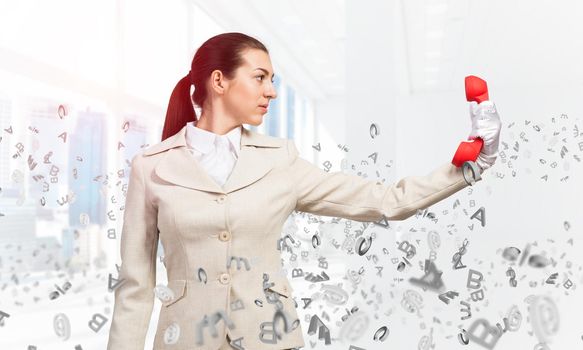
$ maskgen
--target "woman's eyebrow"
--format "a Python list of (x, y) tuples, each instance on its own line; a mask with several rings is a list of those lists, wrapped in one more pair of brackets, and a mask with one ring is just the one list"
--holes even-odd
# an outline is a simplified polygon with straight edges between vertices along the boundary
[[(263, 68), (259, 67), (260, 68), (256, 68), (256, 70), (261, 70), (267, 74), (269, 74), (269, 71)], [(274, 72), (272, 75), (272, 79), (275, 75), (275, 74)]]

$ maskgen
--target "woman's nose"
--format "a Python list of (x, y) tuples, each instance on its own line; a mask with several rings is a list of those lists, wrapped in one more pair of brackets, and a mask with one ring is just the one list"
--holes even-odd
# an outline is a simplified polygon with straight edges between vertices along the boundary
[(277, 93), (275, 89), (273, 88), (271, 89), (267, 91), (266, 91), (265, 95), (266, 97), (270, 97), (271, 99), (275, 99), (277, 97)]

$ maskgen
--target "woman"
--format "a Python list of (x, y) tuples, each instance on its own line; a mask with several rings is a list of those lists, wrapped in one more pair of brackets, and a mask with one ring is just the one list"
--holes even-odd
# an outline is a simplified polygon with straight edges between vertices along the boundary
[[(281, 268), (280, 258), (282, 225), (294, 210), (361, 221), (402, 220), (466, 187), (461, 170), (448, 162), (426, 176), (407, 177), (390, 186), (339, 172), (327, 173), (299, 156), (293, 140), (263, 135), (244, 128), (242, 124), (260, 125), (270, 100), (277, 97), (272, 80), (274, 75), (267, 48), (257, 40), (241, 33), (226, 33), (210, 38), (196, 51), (189, 73), (176, 86), (170, 99), (161, 142), (152, 146), (132, 160), (121, 239), (121, 284), (115, 291), (115, 304), (108, 345), (109, 350), (143, 350), (155, 296), (162, 302), (153, 349), (289, 349), (303, 347), (304, 342), (290, 283)], [(484, 169), (494, 162), (500, 122), (483, 133), (489, 126), (475, 123), (471, 134), (484, 137), (485, 146), (478, 162)], [(156, 261), (158, 238), (164, 247), (164, 264), (167, 270), (168, 284), (156, 286)], [(194, 85), (193, 102), (203, 110), (197, 119), (190, 95), (190, 85)], [(472, 113), (484, 115), (479, 106), (474, 106)]]

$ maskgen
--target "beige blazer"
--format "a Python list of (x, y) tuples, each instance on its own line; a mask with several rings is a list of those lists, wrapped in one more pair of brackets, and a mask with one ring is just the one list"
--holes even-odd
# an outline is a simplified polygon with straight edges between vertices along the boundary
[[(214, 182), (188, 151), (184, 126), (178, 133), (151, 147), (132, 159), (121, 237), (121, 262), (119, 278), (125, 280), (116, 290), (113, 316), (107, 350), (143, 350), (154, 302), (155, 272), (158, 240), (162, 243), (170, 293), (163, 299), (153, 349), (198, 350), (217, 350), (225, 341), (226, 334), (245, 349), (280, 349), (304, 346), (303, 331), (295, 309), (297, 303), (288, 279), (282, 272), (279, 242), (284, 222), (294, 210), (364, 222), (380, 221), (383, 215), (389, 220), (402, 220), (466, 187), (461, 170), (448, 162), (425, 176), (410, 176), (390, 185), (339, 172), (326, 172), (299, 156), (293, 140), (268, 136), (243, 128), (240, 154), (232, 173), (223, 187)], [(280, 331), (273, 333), (274, 317)], [(288, 324), (288, 334), (283, 328), (284, 319)], [(165, 338), (174, 344), (166, 344)]]

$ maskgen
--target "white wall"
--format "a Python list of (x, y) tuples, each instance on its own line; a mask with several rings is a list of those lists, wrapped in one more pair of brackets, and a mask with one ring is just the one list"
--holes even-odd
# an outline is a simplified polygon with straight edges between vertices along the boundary
[[(520, 331), (504, 333), (495, 349), (532, 349), (539, 341), (528, 333), (534, 328), (527, 318), (531, 316), (525, 298), (531, 295), (549, 295), (558, 307), (560, 326), (549, 342), (551, 348), (576, 348), (580, 346), (580, 315), (569, 311), (583, 307), (579, 285), (583, 280), (577, 235), (583, 224), (581, 217), (583, 188), (580, 184), (583, 174), (581, 163), (573, 158), (574, 153), (583, 159), (583, 153), (578, 144), (583, 137), (574, 138), (573, 125), (578, 125), (583, 133), (583, 108), (580, 103), (583, 84), (576, 74), (563, 83), (549, 78), (554, 70), (564, 70), (560, 63), (581, 53), (578, 44), (564, 40), (555, 61), (545, 61), (546, 71), (533, 70), (527, 79), (507, 76), (514, 69), (504, 65), (504, 56), (521, 57), (523, 47), (507, 42), (495, 42), (506, 50), (493, 52), (473, 41), (471, 56), (448, 76), (455, 88), (441, 86), (437, 89), (411, 89), (407, 74), (408, 66), (402, 21), (401, 2), (394, 1), (358, 3), (347, 1), (346, 73), (346, 124), (335, 129), (345, 131), (345, 138), (338, 136), (337, 143), (345, 142), (352, 146), (348, 159), (361, 170), (360, 161), (375, 150), (396, 161), (389, 178), (393, 181), (409, 176), (425, 175), (443, 163), (450, 162), (460, 142), (467, 139), (471, 126), (463, 79), (465, 75), (475, 74), (487, 80), (491, 99), (496, 103), (503, 125), (501, 139), (508, 144), (507, 156), (518, 154), (511, 170), (500, 156), (495, 166), (484, 173), (483, 180), (470, 189), (463, 190), (428, 209), (440, 218), (437, 224), (412, 217), (404, 222), (393, 222), (391, 231), (373, 230), (382, 236), (371, 249), (378, 254), (379, 245), (388, 247), (393, 257), (404, 255), (396, 250), (395, 243), (401, 241), (419, 242), (415, 265), (405, 273), (399, 273), (386, 256), (383, 278), (375, 277), (373, 265), (362, 257), (345, 257), (347, 267), (355, 269), (365, 265), (367, 272), (359, 289), (367, 292), (372, 285), (383, 291), (385, 299), (379, 311), (390, 312), (391, 316), (370, 317), (367, 332), (353, 345), (377, 350), (382, 345), (370, 339), (380, 325), (388, 325), (391, 333), (385, 345), (394, 348), (417, 348), (420, 339), (432, 331), (437, 350), (460, 347), (457, 337), (457, 327), (467, 329), (476, 319), (485, 318), (493, 326), (503, 318), (512, 305), (517, 305), (523, 317)], [(421, 277), (423, 272), (416, 263), (429, 255), (424, 229), (436, 229), (443, 239), (435, 265), (443, 272), (442, 278), (448, 290), (459, 291), (460, 297), (448, 305), (438, 300), (436, 292), (424, 291), (406, 282), (409, 277)], [(511, 289), (506, 272), (510, 264), (502, 258), (502, 249), (513, 246), (523, 250), (528, 243), (535, 244), (530, 253), (552, 257), (558, 264), (541, 269), (514, 265), (519, 285)], [(483, 272), (485, 300), (471, 303), (473, 316), (468, 320), (460, 321), (459, 300), (467, 300), (473, 290), (466, 287), (469, 268)], [(421, 317), (407, 313), (400, 304), (403, 292), (408, 289), (416, 290), (425, 298)], [(453, 271), (451, 259), (465, 237), (470, 241), (468, 252), (462, 260), (468, 268)], [(367, 130), (371, 122), (378, 122), (382, 128), (379, 139), (371, 140)], [(482, 206), (486, 211), (486, 227), (469, 217)], [(492, 11), (472, 15), (492, 27)], [(329, 129), (335, 126), (324, 107), (318, 115)], [(517, 17), (516, 28), (506, 27), (506, 31), (511, 32), (524, 24), (532, 25), (531, 21)], [(545, 284), (546, 279), (554, 272), (560, 273), (556, 285)], [(563, 136), (569, 151), (564, 159), (559, 156)], [(417, 22), (424, 22), (424, 13), (420, 11), (410, 17)], [(405, 278), (405, 282), (395, 287), (392, 283), (395, 277)], [(576, 288), (566, 289), (563, 284), (569, 278)], [(524, 62), (539, 67), (535, 56)], [(474, 39), (491, 44), (484, 29), (484, 37)], [(511, 151), (517, 140), (520, 147), (518, 152)], [(529, 142), (521, 140), (520, 135), (524, 130)], [(467, 349), (481, 349), (477, 344), (470, 344)], [(493, 66), (487, 58), (498, 56)], [(359, 303), (361, 298), (353, 297), (350, 303)], [(457, 209), (452, 208), (456, 200), (461, 201)], [(567, 221), (571, 226), (568, 231), (563, 224)], [(540, 158), (547, 159), (547, 164), (540, 164)], [(556, 169), (548, 165), (557, 160)], [(547, 173), (548, 181), (539, 178)], [(542, 127), (538, 133), (532, 125)], [(561, 130), (560, 138), (552, 134)], [(500, 81), (515, 85), (500, 85)], [(521, 67), (520, 74), (529, 68)]]

